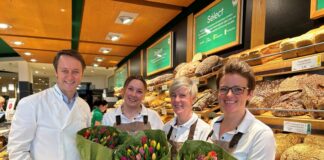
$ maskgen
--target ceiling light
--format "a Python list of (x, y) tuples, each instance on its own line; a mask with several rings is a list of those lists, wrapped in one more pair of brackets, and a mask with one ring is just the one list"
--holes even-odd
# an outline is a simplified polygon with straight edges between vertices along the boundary
[(30, 56), (32, 54), (30, 52), (26, 52), (24, 53), (26, 56)]
[(6, 29), (11, 28), (13, 27), (8, 24), (4, 23), (0, 23), (0, 29)]
[(63, 8), (60, 9), (61, 12), (65, 12), (66, 10)]
[(96, 59), (97, 62), (102, 62), (103, 60), (104, 59), (99, 57), (97, 58)]
[(34, 59), (30, 59), (31, 62), (36, 62), (38, 60)]
[(36, 70), (35, 73), (38, 74), (40, 72)]
[(99, 49), (99, 53), (100, 52), (104, 54), (107, 54), (113, 50), (110, 48), (105, 48), (103, 47)]
[(134, 21), (135, 19), (138, 15), (138, 13), (133, 13), (129, 12), (121, 11), (117, 17), (115, 21), (115, 23), (120, 24), (127, 25), (131, 25)]
[(12, 43), (18, 46), (24, 44), (23, 42), (19, 41), (15, 41)]
[(119, 18), (123, 25), (124, 24), (131, 24), (133, 22), (133, 18), (128, 16), (123, 16), (119, 17)]
[(106, 37), (106, 40), (116, 41), (120, 39), (121, 35), (122, 34), (109, 32)]
[(99, 65), (95, 63), (94, 65), (93, 63), (93, 67), (98, 67)]
[(14, 89), (14, 84), (8, 84), (8, 90), (10, 91), (14, 91), (15, 87)]

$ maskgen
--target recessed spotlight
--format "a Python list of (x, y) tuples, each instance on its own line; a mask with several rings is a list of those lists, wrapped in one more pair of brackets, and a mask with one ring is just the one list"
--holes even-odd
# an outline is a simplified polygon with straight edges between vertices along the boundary
[(95, 63), (94, 65), (93, 63), (93, 67), (98, 67), (99, 65)]
[(11, 28), (13, 27), (8, 24), (4, 23), (0, 23), (0, 29), (6, 29)]
[(18, 46), (23, 45), (21, 44), (25, 44), (23, 42), (19, 41), (15, 41), (12, 43)]
[(122, 16), (118, 18), (121, 20), (122, 24), (131, 24), (133, 22), (133, 18), (128, 16)]
[(104, 54), (107, 54), (113, 50), (110, 48), (105, 48), (103, 47), (99, 49), (99, 53), (100, 52)]
[(134, 21), (138, 15), (138, 13), (133, 13), (129, 12), (121, 11), (115, 21), (115, 23), (120, 24), (127, 25), (131, 25)]
[(35, 73), (38, 74), (40, 72), (36, 70)]
[(99, 57), (97, 58), (96, 59), (97, 62), (102, 62), (103, 60), (104, 59)]
[(38, 60), (34, 59), (30, 59), (31, 62), (36, 62)]
[(30, 52), (26, 52), (24, 53), (26, 56), (30, 56), (32, 54)]
[(120, 39), (121, 35), (122, 34), (109, 32), (106, 37), (106, 40), (116, 41)]
[(65, 12), (66, 10), (63, 8), (60, 9), (61, 12)]

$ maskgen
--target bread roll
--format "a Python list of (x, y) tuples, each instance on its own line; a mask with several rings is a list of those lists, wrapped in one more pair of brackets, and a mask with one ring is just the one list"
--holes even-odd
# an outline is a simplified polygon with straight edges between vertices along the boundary
[(317, 145), (321, 147), (323, 150), (324, 148), (324, 136), (318, 135), (307, 135), (304, 140), (305, 145), (306, 144)]
[(278, 133), (273, 136), (275, 136), (276, 144), (276, 154), (275, 158), (276, 160), (280, 160), (282, 153), (290, 147), (303, 142), (304, 137), (303, 135), (291, 133), (291, 134)]
[(280, 159), (283, 160), (323, 160), (324, 158), (324, 150), (320, 148), (320, 147), (316, 145), (304, 144), (297, 144), (289, 148), (282, 154)]

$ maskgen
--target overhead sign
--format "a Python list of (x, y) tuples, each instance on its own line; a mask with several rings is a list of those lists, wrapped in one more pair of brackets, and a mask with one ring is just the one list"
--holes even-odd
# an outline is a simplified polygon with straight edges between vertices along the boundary
[(200, 53), (209, 54), (226, 49), (241, 43), (242, 6), (242, 0), (217, 0), (211, 4), (201, 11), (194, 16), (194, 40), (193, 53), (195, 54)]

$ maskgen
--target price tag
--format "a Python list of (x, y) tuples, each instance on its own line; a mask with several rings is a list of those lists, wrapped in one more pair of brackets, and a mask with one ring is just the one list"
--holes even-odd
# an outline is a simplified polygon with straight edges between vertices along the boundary
[(309, 123), (294, 122), (290, 121), (284, 121), (283, 130), (289, 132), (299, 133), (304, 134), (310, 134), (311, 132), (311, 124)]
[(150, 91), (150, 92), (154, 90), (154, 87), (152, 86), (150, 87), (148, 87), (148, 91)]
[(321, 56), (319, 55), (314, 56), (300, 59), (293, 61), (292, 62), (292, 71), (304, 70), (307, 69), (319, 67), (321, 66)]
[(162, 89), (163, 91), (168, 90), (168, 86), (165, 84), (166, 85), (162, 85)]
[(167, 111), (165, 107), (164, 106), (161, 110), (162, 115), (166, 115), (167, 113)]

